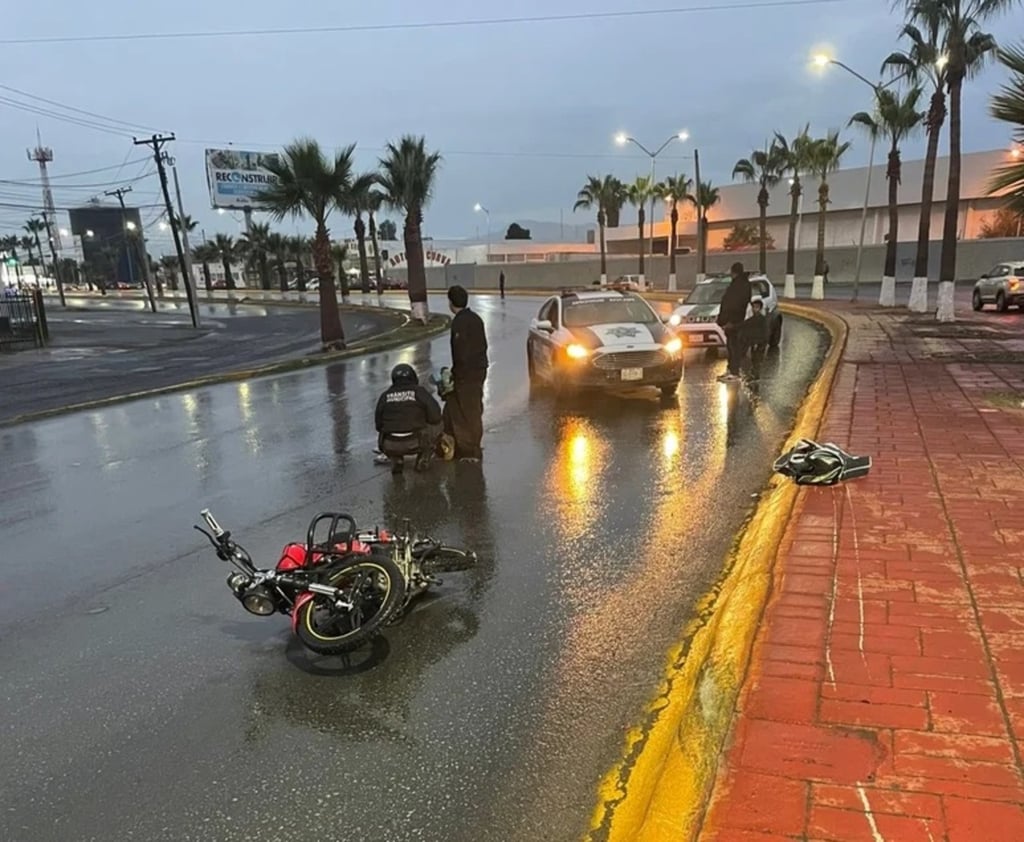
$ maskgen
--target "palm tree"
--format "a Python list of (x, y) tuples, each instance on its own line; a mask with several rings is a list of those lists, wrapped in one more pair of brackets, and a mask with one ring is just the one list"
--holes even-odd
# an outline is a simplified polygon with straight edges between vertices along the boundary
[(698, 279), (703, 278), (707, 272), (707, 245), (708, 235), (707, 212), (720, 201), (720, 195), (719, 188), (715, 187), (710, 181), (702, 181), (694, 194), (687, 197), (696, 208), (698, 219), (698, 237), (700, 244), (700, 263), (698, 267)]
[(809, 172), (813, 142), (809, 133), (809, 123), (790, 142), (779, 132), (775, 132), (775, 142), (783, 159), (782, 175), (790, 174), (790, 188), (789, 193), (791, 201), (787, 248), (786, 273), (784, 294), (789, 298), (796, 298), (795, 275), (796, 235), (799, 218), (802, 193), (801, 174)]
[(613, 209), (617, 216), (626, 188), (613, 176), (607, 175), (602, 178), (595, 176), (588, 176), (585, 185), (579, 190), (573, 210), (596, 210), (599, 233), (599, 240), (601, 260), (601, 284), (607, 284), (607, 259), (605, 229), (609, 224), (609, 217)]
[(18, 236), (14, 235), (8, 235), (0, 239), (0, 250), (6, 253), (13, 259), (18, 287), (22, 287), (22, 282), (21, 267), (18, 252), (20, 244)]
[(266, 247), (268, 254), (272, 255), (278, 276), (279, 289), (283, 294), (288, 292), (288, 283), (287, 270), (285, 264), (289, 251), (287, 238), (277, 232), (271, 232), (267, 238)]
[(377, 179), (377, 174), (364, 174), (354, 178), (346, 204), (347, 211), (354, 216), (354, 231), (356, 236), (360, 267), (361, 291), (365, 294), (370, 292), (369, 264), (366, 247), (366, 225), (363, 219), (363, 212), (371, 213), (372, 197)]
[(232, 269), (232, 262), (238, 257), (240, 249), (231, 236), (224, 234), (216, 234), (214, 240), (214, 245), (221, 260), (225, 275), (225, 285), (228, 290), (234, 290), (237, 288), (234, 280)]
[(760, 213), (759, 271), (764, 274), (767, 270), (766, 260), (767, 244), (767, 209), (769, 204), (770, 192), (781, 181), (787, 163), (783, 150), (774, 142), (766, 142), (764, 150), (755, 150), (750, 157), (738, 160), (734, 167), (732, 178), (741, 177), (748, 183), (757, 183), (759, 187), (757, 202)]
[(386, 203), (391, 207), (405, 212), (404, 239), (408, 271), (408, 289), (413, 316), (425, 323), (428, 316), (426, 282), (422, 237), (423, 210), (431, 199), (436, 175), (442, 158), (438, 152), (427, 152), (424, 137), (402, 136), (398, 144), (388, 143), (386, 156), (380, 160), (381, 171), (379, 181)]
[(921, 6), (916, 23), (906, 23), (900, 33), (909, 43), (906, 50), (892, 53), (882, 65), (883, 72), (890, 71), (895, 77), (906, 76), (915, 86), (927, 81), (932, 91), (925, 124), (927, 129), (927, 143), (922, 182), (922, 193), (913, 283), (908, 308), (915, 312), (926, 312), (928, 304), (929, 249), (936, 163), (941, 132), (946, 116), (946, 73), (947, 61), (941, 39), (941, 23), (936, 3)]
[(618, 179), (612, 176), (606, 176), (606, 225), (610, 228), (617, 228), (620, 223), (620, 217), (622, 209), (628, 201), (628, 186)]
[(675, 291), (677, 287), (676, 266), (676, 260), (678, 215), (678, 202), (689, 200), (693, 182), (684, 175), (668, 176), (657, 188), (658, 195), (661, 199), (670, 203), (670, 218), (671, 228), (669, 246), (669, 268), (668, 291)]
[(314, 139), (299, 139), (286, 147), (276, 161), (271, 161), (267, 168), (277, 176), (277, 182), (260, 193), (259, 201), (279, 220), (289, 216), (296, 218), (307, 214), (314, 222), (313, 258), (319, 280), (319, 305), (323, 347), (343, 348), (345, 344), (333, 276), (327, 220), (333, 210), (343, 210), (352, 185), (352, 155), (355, 147), (351, 145), (335, 153), (333, 159), (327, 157)]
[(44, 274), (46, 270), (45, 265), (45, 259), (41, 245), (40, 237), (40, 233), (46, 231), (46, 225), (41, 219), (33, 218), (28, 220), (23, 229), (33, 238), (39, 259), (39, 264)]
[(255, 263), (260, 277), (261, 288), (268, 291), (271, 287), (269, 269), (269, 254), (268, 241), (271, 235), (270, 223), (259, 223), (253, 222), (248, 229), (242, 236), (242, 241), (248, 258)]
[[(849, 125), (860, 125), (874, 138), (882, 137), (891, 140), (886, 176), (889, 188), (888, 197), (889, 226), (885, 261), (879, 302), (880, 306), (895, 307), (895, 281), (899, 218), (898, 191), (901, 175), (900, 145), (919, 129), (926, 116), (924, 112), (918, 111), (918, 104), (923, 92), (922, 88), (914, 86), (901, 96), (889, 89), (881, 88), (876, 89), (875, 113), (859, 112), (850, 119)], [(855, 279), (853, 298), (858, 299), (858, 284)]]
[(1018, 4), (1019, 0), (907, 0), (907, 11), (911, 22), (926, 21), (931, 17), (936, 18), (941, 34), (947, 86), (949, 93), (950, 137), (949, 171), (944, 212), (943, 236), (940, 261), (937, 317), (938, 321), (955, 321), (954, 293), (955, 287), (957, 242), (959, 223), (961, 167), (961, 124), (963, 83), (978, 73), (986, 61), (996, 50), (996, 40), (989, 34), (982, 32), (980, 27)]
[(296, 281), (296, 287), (299, 292), (306, 292), (307, 286), (305, 258), (310, 250), (307, 240), (301, 236), (292, 236), (286, 238), (288, 253), (295, 265)]
[[(21, 246), (26, 252), (27, 256), (26, 261), (26, 265), (35, 267), (39, 266), (33, 254), (33, 249), (35, 245), (35, 241), (34, 237), (26, 235), (21, 237), (19, 242)], [(34, 268), (34, 273), (38, 278), (39, 270)]]
[(331, 245), (331, 253), (332, 259), (337, 268), (338, 272), (339, 285), (341, 289), (342, 299), (343, 302), (349, 298), (349, 290), (345, 264), (347, 256), (347, 246), (342, 243), (336, 243)]
[(203, 242), (192, 249), (192, 258), (201, 264), (204, 280), (205, 287), (208, 292), (212, 292), (212, 280), (210, 268), (210, 263), (219, 259), (219, 252), (217, 248), (214, 244), (207, 242)]
[(850, 142), (840, 142), (838, 130), (830, 131), (826, 137), (813, 141), (809, 171), (819, 179), (818, 200), (819, 205), (815, 270), (812, 289), (812, 298), (819, 300), (824, 299), (824, 280), (826, 215), (829, 202), (829, 193), (828, 176), (839, 169), (842, 157), (850, 147)]
[[(1012, 126), (1016, 143), (1024, 143), (1024, 47), (1001, 48), (998, 52), (998, 59), (1008, 72), (1010, 79), (991, 100), (990, 112), (993, 117)], [(988, 190), (989, 194), (1003, 194), (1006, 198), (1006, 208), (1019, 218), (1024, 211), (1024, 163), (1018, 156), (1010, 163), (996, 169), (991, 178)]]
[(374, 259), (376, 288), (379, 295), (382, 291), (382, 263), (377, 230), (376, 215), (384, 202), (384, 195), (378, 190), (369, 190), (367, 197), (367, 207), (369, 219), (369, 230), (374, 252)]
[(643, 288), (645, 281), (645, 209), (647, 204), (655, 194), (656, 187), (649, 176), (638, 176), (634, 182), (627, 187), (629, 202), (637, 208), (638, 218), (638, 249), (639, 257), (638, 270), (640, 283)]

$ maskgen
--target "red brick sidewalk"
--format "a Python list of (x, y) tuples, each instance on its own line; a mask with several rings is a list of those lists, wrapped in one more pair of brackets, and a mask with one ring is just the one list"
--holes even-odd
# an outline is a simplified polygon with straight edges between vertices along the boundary
[(1024, 839), (1024, 775), (1020, 743), (1024, 727), (1024, 316), (992, 317), (948, 327), (902, 315), (844, 312), (852, 332), (821, 437), (875, 459), (870, 477), (833, 488), (806, 490), (778, 559), (774, 592), (769, 603), (701, 839), (710, 842), (764, 842), (787, 839), (850, 842), (1019, 842)]

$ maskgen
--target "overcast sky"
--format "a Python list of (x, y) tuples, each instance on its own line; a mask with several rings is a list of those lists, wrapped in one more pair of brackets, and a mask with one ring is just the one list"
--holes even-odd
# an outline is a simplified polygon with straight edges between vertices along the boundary
[[(625, 130), (652, 148), (683, 127), (692, 134), (689, 143), (671, 146), (658, 160), (659, 176), (678, 170), (692, 176), (692, 149), (700, 148), (703, 177), (728, 183), (732, 167), (777, 128), (790, 135), (808, 121), (816, 133), (845, 125), (851, 113), (870, 107), (870, 89), (836, 68), (824, 73), (809, 67), (809, 57), (822, 46), (869, 78), (896, 44), (901, 21), (888, 0), (841, 0), (802, 6), (726, 9), (738, 0), (462, 0), (286, 3), (269, 0), (186, 0), (156, 5), (135, 0), (50, 0), (45, 4), (7, 4), (0, 41), (40, 37), (416, 23), (690, 7), (692, 12), (495, 25), (171, 40), (90, 41), (73, 43), (0, 43), (0, 84), (126, 122), (173, 131), (180, 139), (169, 148), (177, 160), (187, 212), (200, 219), (207, 233), (240, 231), (237, 220), (210, 211), (203, 166), (203, 148), (232, 142), (240, 148), (269, 149), (308, 134), (329, 148), (357, 142), (357, 165), (372, 168), (384, 142), (407, 132), (421, 134), (445, 157), (434, 200), (426, 214), (426, 233), (438, 237), (472, 236), (484, 222), (472, 209), (477, 200), (489, 208), (495, 230), (517, 219), (570, 220), (574, 195), (587, 174), (613, 173), (626, 180), (649, 170), (649, 159), (613, 145), (615, 132)], [(32, 180), (38, 172), (25, 156), (39, 126), (44, 144), (54, 149), (54, 176), (105, 167), (105, 172), (53, 182), (87, 186), (54, 190), (59, 208), (147, 172), (143, 152), (126, 137), (16, 110), (0, 99), (0, 180)], [(1010, 133), (987, 116), (987, 99), (1002, 77), (993, 67), (967, 86), (964, 101), (964, 150), (973, 151), (1005, 146)], [(38, 202), (36, 187), (0, 184), (0, 231), (19, 227), (30, 210), (8, 206)], [(1004, 43), (1024, 37), (1024, 13), (1017, 10), (989, 28)], [(141, 205), (157, 203), (159, 184), (152, 176), (136, 182), (130, 199)], [(866, 164), (868, 142), (849, 129), (855, 144), (846, 166)], [(331, 226), (334, 236), (351, 236), (351, 222), (337, 217)], [(905, 158), (920, 157), (924, 138), (907, 147)], [(152, 251), (165, 251), (154, 225)], [(156, 210), (144, 210), (143, 219), (155, 222)], [(0, 97), (27, 101), (6, 89)]]

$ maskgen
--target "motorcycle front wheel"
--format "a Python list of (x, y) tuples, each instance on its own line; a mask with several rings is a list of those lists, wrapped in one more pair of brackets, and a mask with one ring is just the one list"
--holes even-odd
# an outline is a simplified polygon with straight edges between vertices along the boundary
[(310, 650), (320, 655), (339, 655), (357, 648), (375, 637), (390, 618), (404, 603), (406, 584), (398, 567), (390, 558), (374, 555), (348, 562), (331, 573), (324, 583), (340, 590), (342, 599), (351, 604), (351, 608), (337, 605), (334, 597), (316, 593), (296, 611), (295, 630), (301, 642)]

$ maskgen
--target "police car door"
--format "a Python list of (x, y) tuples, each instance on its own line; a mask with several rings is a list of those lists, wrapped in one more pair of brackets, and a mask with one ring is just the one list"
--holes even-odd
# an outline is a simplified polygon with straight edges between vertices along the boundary
[(541, 371), (550, 376), (553, 372), (556, 349), (555, 337), (560, 326), (558, 302), (558, 298), (552, 298), (544, 304), (538, 315), (538, 323), (550, 323), (550, 329), (536, 330), (537, 338), (536, 346), (537, 354), (536, 359)]

